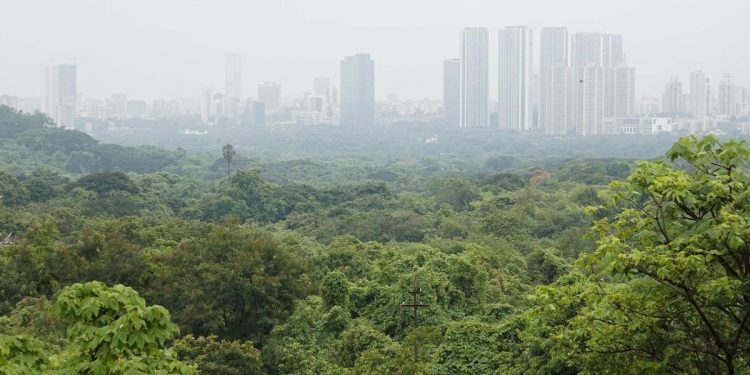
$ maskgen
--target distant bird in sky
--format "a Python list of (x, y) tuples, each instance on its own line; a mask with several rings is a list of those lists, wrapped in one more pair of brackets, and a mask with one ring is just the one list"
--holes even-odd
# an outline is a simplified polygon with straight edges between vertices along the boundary
[(584, 81), (585, 80), (580, 80), (579, 83), (583, 83)]

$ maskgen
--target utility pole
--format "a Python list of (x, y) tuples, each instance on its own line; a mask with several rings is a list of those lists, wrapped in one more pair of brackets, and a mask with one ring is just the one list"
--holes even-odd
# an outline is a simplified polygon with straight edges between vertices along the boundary
[[(425, 308), (431, 306), (428, 304), (423, 304), (418, 302), (417, 297), (418, 294), (422, 293), (421, 288), (415, 287), (410, 293), (413, 298), (411, 304), (405, 303), (401, 303), (400, 306), (402, 308), (412, 308), (413, 328), (417, 328), (418, 322), (417, 310), (420, 308)], [(416, 364), (418, 361), (418, 343), (415, 339), (414, 346), (414, 363)]]

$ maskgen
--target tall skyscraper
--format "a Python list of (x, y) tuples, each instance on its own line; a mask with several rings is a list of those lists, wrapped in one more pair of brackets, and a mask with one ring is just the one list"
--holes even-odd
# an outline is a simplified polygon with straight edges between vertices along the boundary
[(207, 124), (213, 121), (214, 114), (213, 111), (213, 97), (212, 93), (210, 89), (206, 88), (207, 89), (202, 90), (201, 97), (201, 118), (202, 122)]
[(43, 68), (42, 77), (42, 112), (46, 113), (55, 123), (59, 127), (69, 129), (74, 128), (74, 120), (77, 110), (77, 70), (75, 64), (51, 64)]
[[(623, 39), (621, 34), (603, 34), (602, 39), (602, 66), (605, 71), (605, 79), (604, 86), (605, 90), (604, 117), (609, 118), (617, 116), (616, 111), (616, 103), (626, 101), (630, 98), (618, 98), (615, 83), (617, 73), (616, 69), (621, 68), (626, 66), (625, 58), (623, 50)], [(620, 82), (621, 84), (618, 88), (621, 89), (625, 87), (621, 83), (625, 82)], [(623, 74), (622, 69), (618, 73)]]
[(340, 99), (340, 122), (342, 126), (353, 127), (372, 127), (374, 123), (374, 63), (369, 54), (364, 54), (360, 53), (353, 56), (348, 56), (343, 59), (340, 64), (340, 82), (341, 86)]
[(281, 85), (277, 83), (271, 82), (267, 82), (262, 84), (258, 85), (258, 101), (264, 104), (264, 108), (266, 114), (278, 112), (281, 107)]
[(617, 67), (623, 65), (625, 61), (623, 46), (623, 38), (621, 34), (603, 34), (602, 39), (603, 44), (602, 51), (603, 49), (602, 64), (605, 67)]
[(238, 114), (242, 95), (241, 84), (241, 56), (234, 53), (226, 53), (225, 58), (225, 77), (226, 113), (231, 116)]
[(500, 128), (516, 130), (531, 130), (533, 121), (532, 104), (532, 89), (531, 84), (533, 71), (532, 64), (533, 60), (532, 51), (532, 31), (525, 26), (506, 27), (499, 32), (499, 77), (498, 84), (499, 90), (498, 94), (499, 108), (499, 124)]
[(603, 112), (604, 108), (604, 84), (605, 76), (603, 67), (587, 65), (575, 68), (576, 82), (575, 108), (576, 130), (577, 134), (583, 136), (593, 136), (602, 135), (604, 130)]
[(486, 28), (466, 28), (461, 32), (460, 51), (460, 91), (459, 124), (460, 128), (481, 127), (489, 127), (489, 88), (488, 33)]
[(599, 33), (577, 33), (572, 36), (573, 80), (573, 92), (572, 101), (574, 130), (578, 135), (587, 136), (599, 135), (603, 133), (604, 125), (605, 80), (606, 76), (603, 66), (603, 35)]
[(697, 70), (690, 73), (690, 91), (689, 96), (688, 111), (698, 118), (703, 118), (707, 116), (709, 112), (709, 99), (707, 86), (707, 82), (705, 74), (702, 70)]
[(550, 27), (542, 29), (541, 34), (539, 118), (539, 122), (546, 134), (559, 135), (567, 133), (570, 122), (570, 99), (569, 92), (571, 76), (568, 61), (568, 30), (563, 27)]
[(611, 98), (612, 104), (612, 115), (609, 117), (631, 117), (635, 115), (635, 68), (623, 66), (609, 67), (610, 73)]
[(718, 91), (717, 114), (725, 116), (735, 116), (739, 115), (738, 111), (737, 90), (734, 80), (731, 74), (723, 74), (720, 82), (719, 83)]
[(461, 69), (460, 59), (449, 59), (444, 61), (443, 68), (443, 98), (444, 116), (448, 125), (453, 126), (458, 126), (460, 122), (460, 115)]
[(676, 77), (672, 77), (665, 86), (665, 90), (662, 99), (662, 112), (667, 113), (681, 113), (685, 112), (683, 90), (681, 81)]
[(591, 66), (603, 66), (603, 55), (602, 51), (603, 47), (603, 35), (600, 33), (594, 33), (588, 32), (586, 33), (577, 33), (572, 35), (572, 63), (574, 67)]

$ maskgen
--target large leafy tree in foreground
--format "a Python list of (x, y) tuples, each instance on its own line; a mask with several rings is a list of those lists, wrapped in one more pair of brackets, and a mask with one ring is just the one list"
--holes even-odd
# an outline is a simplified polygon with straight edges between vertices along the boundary
[(528, 326), (519, 336), (523, 341), (523, 353), (544, 353), (546, 363), (558, 362), (562, 368), (587, 373), (610, 372), (663, 373), (748, 373), (750, 353), (750, 178), (746, 167), (750, 159), (750, 147), (743, 141), (731, 140), (723, 143), (712, 137), (686, 137), (678, 141), (668, 152), (668, 161), (642, 162), (626, 181), (613, 184), (611, 204), (619, 211), (617, 215), (597, 221), (594, 226), (598, 239), (598, 250), (581, 258), (578, 263), (591, 277), (565, 280), (539, 290), (537, 307), (526, 312)]
[(667, 152), (667, 160), (641, 163), (626, 181), (613, 183), (609, 193), (610, 207), (591, 207), (600, 215), (617, 214), (595, 221), (594, 228), (598, 246), (595, 251), (580, 258), (578, 263), (584, 273), (571, 273), (551, 285), (539, 287), (533, 298), (535, 306), (505, 324), (519, 324), (501, 359), (506, 373), (631, 373), (750, 374), (750, 178), (746, 167), (750, 159), (750, 146), (743, 141), (731, 140), (723, 143), (711, 136), (700, 139), (685, 136)]
[(196, 374), (196, 369), (179, 361), (176, 354), (165, 346), (177, 333), (178, 327), (170, 321), (169, 311), (160, 306), (148, 306), (135, 290), (121, 285), (110, 287), (97, 281), (83, 284), (74, 284), (62, 290), (52, 309), (54, 314), (67, 325), (64, 345), (59, 346), (42, 338), (31, 337), (27, 334), (0, 334), (0, 374), (24, 374), (31, 373), (54, 374), (177, 374)]

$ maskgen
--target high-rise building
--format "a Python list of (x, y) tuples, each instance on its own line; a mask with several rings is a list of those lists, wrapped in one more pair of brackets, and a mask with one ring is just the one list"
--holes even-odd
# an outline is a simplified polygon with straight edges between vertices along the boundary
[(466, 28), (461, 32), (460, 51), (460, 91), (459, 124), (460, 128), (481, 127), (489, 127), (489, 84), (488, 33), (486, 28)]
[(448, 125), (453, 126), (458, 126), (460, 121), (460, 113), (461, 73), (460, 75), (461, 69), (460, 59), (449, 59), (444, 61), (443, 68), (443, 105), (444, 117)]
[(563, 27), (548, 27), (541, 30), (541, 39), (539, 105), (539, 124), (546, 134), (559, 135), (566, 134), (570, 125), (570, 97), (569, 93), (571, 76), (568, 61), (568, 30)]
[(569, 132), (569, 128), (571, 123), (570, 102), (570, 98), (571, 68), (567, 66), (549, 66), (542, 72), (540, 106), (540, 122), (546, 134), (555, 135), (563, 135)]
[(498, 94), (499, 108), (499, 126), (504, 129), (521, 130), (531, 130), (533, 123), (532, 100), (531, 96), (533, 91), (531, 86), (533, 73), (532, 38), (532, 32), (527, 26), (513, 26), (505, 28), (499, 32), (499, 77), (498, 84), (499, 90)]
[(704, 118), (710, 113), (709, 106), (709, 97), (706, 76), (702, 70), (697, 70), (690, 73), (690, 86), (689, 101), (687, 110), (698, 118)]
[(51, 64), (44, 67), (42, 77), (42, 112), (46, 113), (55, 123), (59, 127), (69, 129), (74, 128), (74, 121), (77, 111), (77, 72), (75, 64)]
[(672, 77), (665, 86), (665, 90), (662, 99), (662, 112), (667, 113), (681, 113), (685, 112), (683, 90), (681, 81), (676, 77)]
[(603, 67), (603, 60), (604, 36), (600, 33), (575, 33), (572, 38), (573, 80), (572, 100), (573, 128), (578, 135), (591, 136), (602, 134), (604, 130), (605, 90), (606, 71)]
[(241, 80), (241, 56), (234, 53), (225, 53), (225, 92), (226, 98), (225, 102), (227, 115), (233, 116), (238, 114), (242, 95)]
[(602, 51), (603, 47), (603, 34), (587, 32), (585, 33), (575, 33), (572, 37), (572, 63), (573, 67), (592, 66), (603, 66), (603, 55)]
[(265, 114), (272, 114), (278, 112), (281, 108), (281, 85), (277, 83), (271, 82), (267, 82), (262, 84), (258, 85), (258, 96), (257, 100), (264, 104)]
[(574, 83), (576, 88), (575, 91), (575, 129), (577, 134), (581, 136), (595, 136), (604, 134), (604, 118), (603, 114), (604, 106), (604, 91), (605, 71), (603, 67), (589, 65), (586, 65), (575, 68), (575, 76), (578, 81)]
[(621, 34), (603, 34), (602, 39), (603, 44), (602, 48), (603, 52), (602, 60), (602, 64), (605, 68), (612, 67), (619, 67), (625, 63), (625, 59), (623, 47), (623, 38)]
[(723, 74), (721, 81), (719, 83), (718, 91), (717, 114), (725, 116), (735, 116), (739, 115), (737, 108), (738, 101), (737, 100), (737, 88), (734, 82), (734, 80), (731, 74)]
[[(616, 111), (616, 102), (625, 102), (630, 98), (618, 98), (615, 86), (616, 75), (618, 72), (616, 69), (626, 67), (626, 63), (623, 48), (623, 39), (621, 34), (603, 34), (602, 39), (602, 50), (603, 54), (602, 59), (602, 66), (605, 70), (605, 79), (604, 86), (605, 90), (604, 117), (609, 118), (617, 116)], [(625, 82), (620, 82), (621, 84), (618, 88), (621, 89), (625, 87), (621, 83)], [(623, 74), (621, 69), (618, 73)]]
[(374, 109), (375, 105), (374, 94), (374, 63), (369, 54), (364, 54), (360, 53), (353, 56), (348, 56), (343, 59), (340, 64), (340, 82), (341, 86), (340, 99), (340, 122), (342, 126), (353, 127), (370, 127), (374, 125)]
[(212, 93), (210, 89), (207, 88), (202, 91), (201, 100), (201, 118), (202, 122), (207, 124), (212, 122), (214, 117), (213, 108), (213, 97)]
[(635, 67), (618, 66), (609, 68), (612, 106), (612, 113), (610, 117), (631, 117), (635, 115)]

